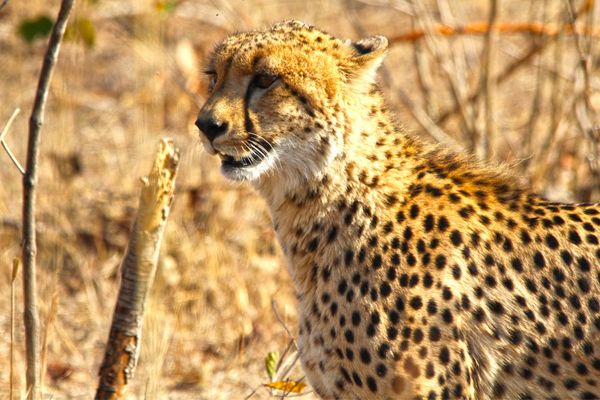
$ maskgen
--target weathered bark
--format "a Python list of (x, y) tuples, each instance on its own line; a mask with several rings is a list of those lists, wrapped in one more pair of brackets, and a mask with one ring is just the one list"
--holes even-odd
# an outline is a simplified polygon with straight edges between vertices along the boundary
[(140, 351), (143, 319), (146, 300), (154, 279), (161, 241), (174, 195), (174, 187), (179, 158), (179, 154), (171, 139), (163, 139), (159, 145), (159, 150), (149, 176), (142, 179), (143, 184), (137, 216), (130, 236), (126, 254), (121, 265), (122, 279), (105, 354), (99, 373), (100, 377), (95, 399), (118, 399), (124, 396), (127, 385), (132, 379)]
[(54, 67), (56, 63), (61, 43), (74, 0), (63, 0), (49, 40), (40, 74), (32, 112), (29, 122), (29, 130), (26, 168), (23, 177), (23, 238), (22, 247), (25, 337), (27, 364), (26, 376), (27, 390), (27, 398), (37, 400), (40, 396), (39, 325), (37, 310), (36, 263), (37, 246), (36, 242), (35, 217), (35, 209), (36, 191), (38, 176), (37, 172), (39, 151), (40, 135), (48, 92), (49, 85)]

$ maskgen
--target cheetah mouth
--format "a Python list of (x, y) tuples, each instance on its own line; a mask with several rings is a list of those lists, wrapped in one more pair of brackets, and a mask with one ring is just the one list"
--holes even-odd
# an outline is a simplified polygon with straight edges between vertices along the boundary
[(259, 164), (269, 156), (270, 149), (266, 149), (262, 150), (256, 150), (246, 156), (238, 157), (226, 154), (220, 154), (222, 167), (227, 168), (234, 168), (238, 169), (251, 167)]
[(234, 181), (253, 181), (274, 168), (278, 157), (277, 152), (271, 144), (268, 148), (255, 146), (249, 146), (253, 151), (244, 155), (234, 155), (218, 152), (221, 159), (221, 173), (227, 178)]

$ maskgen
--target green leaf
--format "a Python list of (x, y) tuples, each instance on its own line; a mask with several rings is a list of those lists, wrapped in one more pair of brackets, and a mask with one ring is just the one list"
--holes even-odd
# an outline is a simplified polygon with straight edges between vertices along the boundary
[(68, 25), (65, 34), (65, 40), (69, 40), (76, 41), (80, 40), (84, 43), (86, 47), (93, 47), (96, 42), (96, 32), (95, 27), (93, 23), (90, 19), (84, 17), (80, 17), (73, 21), (74, 22)]
[(268, 353), (265, 359), (265, 368), (268, 375), (271, 381), (273, 381), (276, 372), (277, 364), (279, 360), (279, 354), (277, 351), (273, 351)]
[(35, 39), (47, 37), (50, 33), (52, 29), (54, 22), (49, 16), (45, 15), (41, 15), (36, 18), (30, 19), (26, 19), (21, 22), (18, 28), (18, 33), (23, 39), (29, 43), (32, 43)]
[(169, 14), (176, 10), (177, 5), (178, 7), (178, 2), (174, 0), (160, 0), (155, 2), (155, 7), (158, 12), (164, 14)]

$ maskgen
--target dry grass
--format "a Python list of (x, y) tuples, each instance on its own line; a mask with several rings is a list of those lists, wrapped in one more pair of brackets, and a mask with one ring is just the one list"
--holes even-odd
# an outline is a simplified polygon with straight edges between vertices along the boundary
[[(379, 33), (394, 37), (420, 26), (427, 34), (421, 41), (394, 41), (382, 74), (390, 107), (398, 111), (398, 120), (409, 130), (428, 137), (427, 131), (500, 162), (509, 162), (539, 192), (554, 200), (589, 201), (600, 199), (598, 164), (598, 112), (600, 108), (599, 49), (588, 36), (517, 34), (436, 36), (434, 27), (440, 23), (459, 25), (472, 21), (533, 21), (561, 28), (575, 20), (593, 32), (600, 17), (599, 3), (577, 16), (586, 2), (500, 0), (497, 16), (490, 19), (489, 2), (443, 0), (419, 2), (374, 0), (352, 1), (180, 1), (174, 12), (160, 14), (154, 1), (80, 1), (73, 16), (91, 19), (97, 31), (97, 43), (89, 49), (77, 42), (65, 42), (52, 85), (42, 140), (38, 219), (40, 312), (47, 343), (44, 393), (50, 398), (92, 398), (116, 295), (118, 270), (139, 189), (136, 179), (147, 171), (157, 137), (172, 135), (182, 150), (178, 191), (165, 237), (158, 274), (146, 322), (144, 344), (132, 396), (142, 398), (243, 398), (267, 380), (263, 359), (269, 351), (284, 351), (290, 338), (270, 306), (275, 298), (284, 324), (294, 332), (296, 319), (293, 289), (274, 237), (266, 207), (247, 185), (231, 185), (220, 178), (215, 161), (202, 154), (192, 122), (205, 93), (199, 72), (203, 57), (217, 39), (235, 30), (264, 26), (275, 20), (294, 18), (310, 22), (340, 36), (355, 38), (365, 33)], [(18, 106), (22, 109), (5, 139), (18, 160), (25, 160), (27, 121), (45, 43), (25, 44), (15, 33), (20, 20), (46, 13), (54, 16), (58, 3), (32, 0), (25, 7), (15, 0), (0, 12), (0, 96), (0, 127)], [(4, 152), (0, 152), (0, 300), (0, 336), (10, 337), (10, 295), (12, 258), (19, 253), (21, 175)], [(24, 357), (21, 311), (22, 293), (17, 285), (16, 370), (15, 391), (23, 395)], [(0, 398), (9, 397), (10, 370), (0, 368)], [(10, 342), (0, 345), (1, 366), (10, 364)], [(266, 389), (259, 389), (252, 398), (270, 398)], [(301, 380), (302, 372), (296, 367), (288, 377)]]

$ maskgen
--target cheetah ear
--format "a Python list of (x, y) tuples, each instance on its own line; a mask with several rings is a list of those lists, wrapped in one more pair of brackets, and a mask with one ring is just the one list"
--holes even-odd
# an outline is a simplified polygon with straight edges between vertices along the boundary
[(375, 80), (376, 72), (383, 61), (388, 47), (388, 41), (386, 37), (382, 36), (373, 36), (350, 43), (350, 45), (354, 52), (353, 61), (360, 71), (359, 75), (361, 78), (369, 83), (373, 83)]

